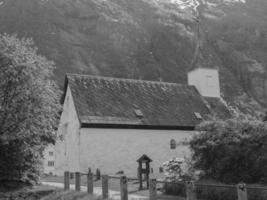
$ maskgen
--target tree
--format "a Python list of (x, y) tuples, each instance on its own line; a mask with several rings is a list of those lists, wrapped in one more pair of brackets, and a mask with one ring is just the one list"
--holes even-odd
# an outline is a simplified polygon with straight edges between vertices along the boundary
[(0, 36), (0, 181), (12, 179), (21, 180), (36, 180), (38, 176), (40, 160), (42, 153), (42, 149), (48, 144), (55, 143), (55, 132), (57, 124), (59, 111), (60, 107), (58, 101), (58, 88), (52, 79), (53, 71), (55, 67), (53, 62), (49, 61), (44, 57), (37, 54), (37, 49), (31, 39), (20, 39), (15, 36), (11, 36), (4, 34)]
[(266, 110), (264, 117), (263, 118), (263, 122), (267, 122), (267, 112)]
[(198, 128), (200, 133), (194, 136), (190, 142), (190, 146), (193, 152), (194, 167), (203, 170), (205, 173), (205, 178), (211, 179), (227, 183), (236, 183), (240, 182), (253, 183), (267, 183), (267, 124), (259, 120), (242, 118), (237, 118), (224, 121), (206, 121), (200, 124)]

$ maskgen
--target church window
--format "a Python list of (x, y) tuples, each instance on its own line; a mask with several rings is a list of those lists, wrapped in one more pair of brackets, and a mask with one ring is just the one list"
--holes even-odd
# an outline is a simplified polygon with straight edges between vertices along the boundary
[(143, 116), (143, 114), (141, 110), (139, 109), (135, 109), (134, 111), (136, 116), (142, 118)]
[(176, 142), (173, 138), (170, 142), (170, 149), (176, 149)]
[(51, 150), (49, 153), (49, 156), (53, 156), (54, 154), (53, 150), (52, 152)]

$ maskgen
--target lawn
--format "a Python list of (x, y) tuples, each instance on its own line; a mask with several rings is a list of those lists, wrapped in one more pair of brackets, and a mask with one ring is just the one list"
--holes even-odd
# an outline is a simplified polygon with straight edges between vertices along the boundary
[(8, 189), (4, 190), (6, 191), (0, 190), (0, 199), (5, 199), (36, 200), (102, 200), (101, 196), (90, 195), (84, 192), (68, 191), (63, 191), (63, 189), (61, 189), (49, 186), (43, 185), (37, 185), (35, 186), (26, 186), (15, 189), (7, 190)]
[(0, 199), (25, 199), (38, 200), (45, 196), (49, 195), (57, 191), (58, 189), (54, 187), (41, 185), (32, 186), (24, 185), (19, 185), (19, 187), (15, 187), (3, 188), (0, 189)]
[(100, 200), (103, 198), (97, 196), (89, 195), (88, 194), (84, 192), (68, 191), (55, 191), (55, 192), (51, 194), (40, 199), (41, 200), (63, 200), (61, 199), (68, 200)]

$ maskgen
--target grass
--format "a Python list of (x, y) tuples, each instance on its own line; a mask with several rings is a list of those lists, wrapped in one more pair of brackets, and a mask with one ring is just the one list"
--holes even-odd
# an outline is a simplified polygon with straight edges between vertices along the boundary
[(84, 192), (68, 191), (60, 191), (58, 190), (51, 194), (40, 199), (43, 200), (100, 200), (103, 198), (97, 196), (89, 195), (88, 194)]

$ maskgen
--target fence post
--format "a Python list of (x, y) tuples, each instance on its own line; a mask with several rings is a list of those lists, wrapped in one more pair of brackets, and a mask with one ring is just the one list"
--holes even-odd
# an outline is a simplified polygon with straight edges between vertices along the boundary
[(72, 172), (70, 172), (70, 179), (73, 179), (74, 177), (74, 173)]
[(87, 175), (87, 191), (89, 194), (93, 194), (93, 175), (91, 171), (89, 170), (88, 174)]
[(81, 176), (80, 172), (75, 172), (75, 189), (76, 191), (80, 191), (80, 187), (81, 179), (80, 180)]
[(126, 176), (121, 176), (120, 179), (120, 188), (121, 200), (128, 200), (128, 191), (127, 184), (128, 186), (128, 181)]
[(97, 168), (96, 171), (96, 180), (100, 180), (101, 176), (100, 170)]
[(137, 177), (139, 180), (139, 190), (142, 190), (143, 188), (143, 183), (141, 169), (139, 164), (139, 167), (137, 169)]
[(109, 179), (108, 175), (102, 175), (102, 193), (103, 199), (108, 199), (108, 179)]
[(248, 200), (247, 195), (247, 193), (246, 184), (238, 184), (237, 186), (238, 200)]
[(156, 200), (157, 196), (156, 185), (156, 179), (149, 179), (149, 200)]
[(70, 188), (70, 173), (67, 171), (65, 171), (64, 174), (64, 190), (69, 190)]
[(196, 190), (195, 183), (193, 181), (190, 181), (186, 182), (186, 200), (197, 200), (196, 195)]

